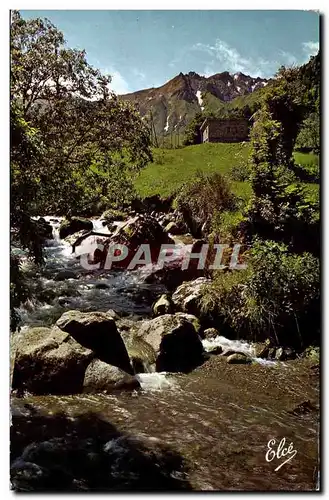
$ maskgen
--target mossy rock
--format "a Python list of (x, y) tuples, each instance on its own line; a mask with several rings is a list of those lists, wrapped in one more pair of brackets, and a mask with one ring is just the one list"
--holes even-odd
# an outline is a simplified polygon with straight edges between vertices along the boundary
[(93, 225), (92, 221), (89, 220), (84, 218), (77, 217), (73, 217), (70, 219), (64, 219), (60, 226), (59, 231), (59, 235), (61, 239), (63, 239), (73, 234), (83, 230), (91, 230), (93, 229)]

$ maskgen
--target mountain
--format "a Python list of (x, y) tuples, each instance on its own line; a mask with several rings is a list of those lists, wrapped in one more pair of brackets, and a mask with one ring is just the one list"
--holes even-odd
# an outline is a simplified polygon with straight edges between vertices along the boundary
[(147, 116), (148, 121), (152, 117), (155, 130), (158, 137), (165, 136), (172, 132), (182, 131), (198, 112), (202, 111), (206, 115), (210, 113), (215, 113), (223, 107), (237, 99), (250, 94), (262, 88), (269, 82), (265, 79), (251, 77), (240, 72), (235, 74), (227, 72), (218, 73), (208, 77), (201, 76), (193, 71), (186, 74), (181, 73), (159, 88), (149, 88), (120, 96), (120, 98), (133, 103), (137, 108), (142, 116)]

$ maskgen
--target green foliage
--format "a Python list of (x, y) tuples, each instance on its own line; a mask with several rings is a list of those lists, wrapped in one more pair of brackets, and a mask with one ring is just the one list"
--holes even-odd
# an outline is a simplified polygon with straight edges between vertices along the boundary
[(211, 220), (213, 216), (225, 210), (234, 210), (236, 207), (236, 198), (233, 194), (230, 186), (226, 178), (219, 173), (208, 175), (202, 172), (198, 172), (195, 179), (185, 184), (181, 189), (177, 197), (177, 206), (179, 210), (183, 215), (186, 222), (192, 234), (199, 237), (201, 234), (201, 229), (204, 224), (210, 225)]
[[(316, 237), (319, 227), (317, 221), (318, 206), (308, 200), (304, 190), (293, 171), (292, 145), (298, 130), (290, 126), (291, 119), (295, 119), (299, 115), (298, 104), (294, 103), (295, 96), (284, 95), (284, 91), (288, 93), (289, 87), (282, 83), (277, 88), (277, 94), (270, 93), (265, 100), (263, 106), (259, 112), (251, 134), (251, 182), (253, 193), (249, 206), (248, 214), (251, 222), (250, 233), (259, 235), (264, 238), (278, 240), (290, 245), (294, 251), (303, 251), (308, 250), (317, 253), (319, 249), (319, 244)], [(273, 120), (273, 114), (282, 120)]]
[(320, 152), (320, 116), (318, 112), (314, 112), (309, 115), (303, 122), (297, 137), (295, 147), (300, 150), (305, 151), (311, 151), (317, 154)]
[(251, 134), (250, 177), (252, 193), (246, 213), (241, 209), (234, 212), (222, 212), (213, 219), (213, 226), (220, 236), (220, 241), (232, 243), (241, 236), (241, 227), (246, 233), (251, 249), (244, 255), (248, 265), (247, 269), (215, 273), (213, 284), (204, 288), (202, 303), (203, 311), (226, 325), (231, 333), (255, 340), (262, 340), (270, 336), (277, 344), (294, 344), (301, 348), (310, 343), (318, 343), (320, 338), (320, 312), (319, 261), (317, 257), (320, 251), (319, 202), (319, 190), (317, 185), (302, 185), (300, 180), (311, 180), (304, 172), (312, 173), (308, 161), (312, 159), (312, 170), (318, 169), (318, 162), (314, 162), (315, 156), (295, 154), (295, 159), (303, 165), (296, 166), (293, 159), (293, 149), (300, 125), (312, 108), (316, 109), (319, 96), (319, 70), (313, 79), (311, 68), (318, 65), (314, 59), (300, 69), (281, 69), (277, 79), (263, 92), (261, 105), (254, 117), (255, 121)]
[[(108, 204), (113, 200), (119, 202), (126, 197), (129, 178), (151, 159), (149, 131), (137, 112), (128, 104), (119, 100), (107, 87), (112, 78), (87, 64), (85, 51), (66, 48), (62, 33), (46, 19), (23, 20), (18, 13), (14, 13), (11, 28), (11, 88), (12, 102), (24, 126), (30, 127), (32, 133), (40, 139), (42, 146), (39, 150), (38, 162), (30, 162), (27, 173), (35, 189), (34, 203), (30, 203), (29, 212), (77, 213), (87, 205), (97, 204), (102, 197)], [(25, 181), (21, 182), (15, 169), (13, 175), (19, 191), (25, 189)], [(19, 161), (25, 166), (25, 157)]]
[(200, 127), (203, 122), (205, 118), (203, 114), (201, 113), (197, 113), (193, 119), (188, 125), (185, 130), (185, 137), (183, 143), (184, 146), (199, 144), (201, 143), (201, 136)]
[(263, 340), (269, 337), (279, 344), (292, 344), (303, 346), (310, 340), (310, 335), (315, 337), (321, 318), (312, 316), (318, 311), (319, 297), (319, 260), (306, 252), (297, 256), (289, 253), (287, 246), (270, 241), (264, 242), (256, 241), (249, 255), (247, 269), (226, 272), (217, 271), (212, 285), (204, 289), (202, 304), (203, 310), (210, 313), (236, 332), (240, 337), (255, 340)]

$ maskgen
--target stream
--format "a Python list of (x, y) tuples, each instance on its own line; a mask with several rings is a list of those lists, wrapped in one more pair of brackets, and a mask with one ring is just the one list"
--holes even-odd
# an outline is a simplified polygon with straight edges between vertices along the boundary
[[(106, 435), (107, 450), (115, 450), (117, 463), (126, 462), (126, 448), (119, 445), (121, 435), (146, 438), (151, 442), (161, 441), (184, 461), (184, 471), (169, 472), (173, 483), (164, 483), (160, 489), (175, 489), (242, 491), (314, 491), (318, 486), (319, 452), (319, 379), (312, 373), (310, 360), (304, 359), (282, 362), (259, 361), (250, 365), (228, 365), (225, 357), (212, 355), (209, 360), (189, 374), (147, 373), (137, 375), (143, 389), (138, 392), (103, 395), (35, 396), (27, 394), (22, 397), (12, 396), (12, 459), (19, 457), (24, 447), (41, 439), (48, 440), (55, 436), (67, 438), (69, 425), (75, 427), (85, 416), (90, 415), (93, 422), (87, 433), (90, 437)], [(31, 301), (20, 310), (23, 320), (23, 327), (52, 325), (66, 310), (77, 309), (84, 311), (107, 311), (111, 309), (136, 319), (149, 317), (153, 301), (165, 290), (163, 286), (143, 283), (141, 271), (99, 271), (91, 273), (82, 268), (70, 245), (59, 239), (58, 232), (61, 218), (45, 217), (53, 226), (54, 239), (48, 241), (45, 250), (46, 262), (37, 279), (44, 292), (44, 300)], [(292, 442), (297, 454), (276, 470), (288, 457), (266, 460), (269, 440), (275, 440), (275, 451), (282, 439), (286, 441), (286, 447)], [(219, 337), (211, 341), (204, 341), (204, 349), (217, 344), (226, 349), (238, 348), (252, 356), (252, 346), (246, 342), (236, 341)], [(74, 272), (79, 278), (56, 281), (56, 275), (63, 269)], [(298, 413), (292, 410), (305, 401), (312, 402), (312, 410)], [(94, 230), (101, 230), (100, 221), (94, 220)], [(59, 416), (65, 419), (65, 426), (55, 420)], [(29, 271), (33, 277), (33, 265)], [(119, 434), (113, 437), (113, 429)], [(152, 484), (151, 471), (148, 478)]]

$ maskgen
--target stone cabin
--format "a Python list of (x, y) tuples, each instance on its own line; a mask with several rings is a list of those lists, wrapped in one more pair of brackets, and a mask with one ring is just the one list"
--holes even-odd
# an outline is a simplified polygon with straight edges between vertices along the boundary
[(243, 119), (224, 119), (206, 118), (200, 127), (201, 141), (202, 143), (209, 142), (238, 142), (247, 141), (249, 138), (249, 124), (247, 120)]

